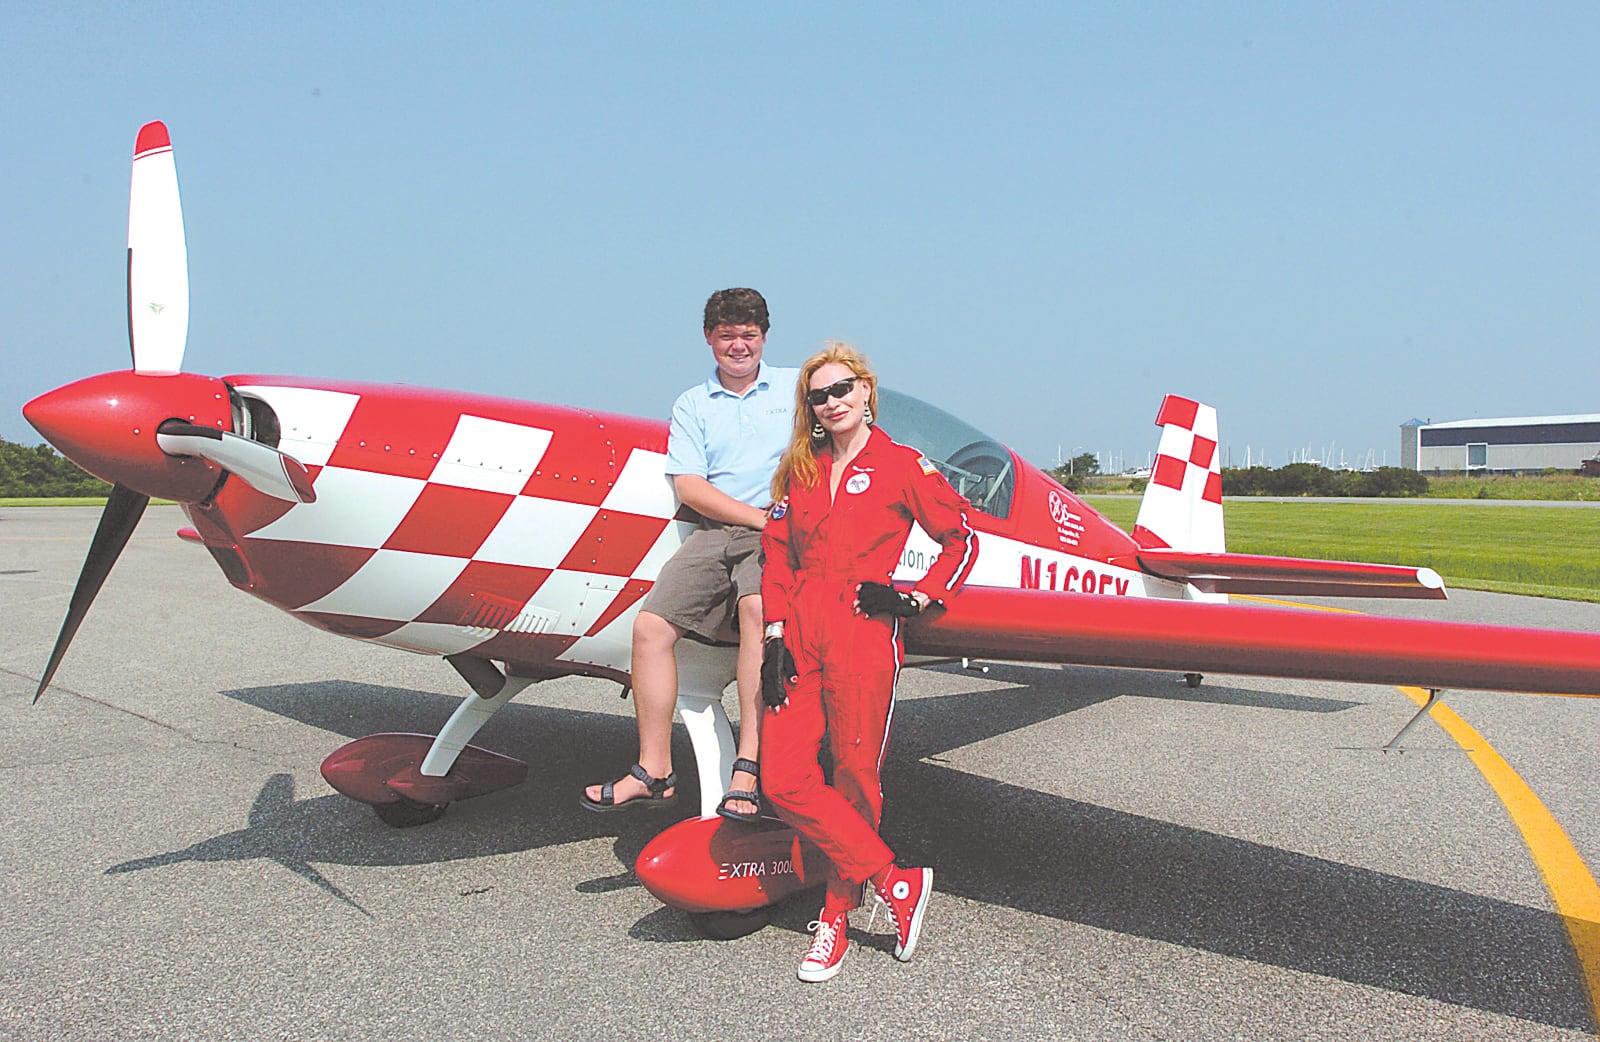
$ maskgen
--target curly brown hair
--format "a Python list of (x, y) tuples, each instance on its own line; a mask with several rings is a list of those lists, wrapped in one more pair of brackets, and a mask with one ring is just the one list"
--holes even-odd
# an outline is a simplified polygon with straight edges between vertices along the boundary
[(709, 333), (719, 326), (757, 325), (764, 336), (768, 332), (770, 325), (767, 303), (758, 291), (748, 288), (731, 288), (718, 291), (708, 299), (704, 312), (704, 332)]

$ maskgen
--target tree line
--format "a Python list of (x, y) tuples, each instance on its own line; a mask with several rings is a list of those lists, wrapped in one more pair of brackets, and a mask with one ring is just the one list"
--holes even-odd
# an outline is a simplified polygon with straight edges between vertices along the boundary
[(44, 498), (94, 496), (108, 496), (112, 487), (108, 484), (90, 475), (47, 445), (26, 446), (0, 438), (0, 497), (39, 497)]
[[(1315, 463), (1293, 463), (1276, 469), (1260, 466), (1241, 468), (1224, 468), (1221, 473), (1223, 494), (1227, 496), (1302, 496), (1380, 498), (1411, 497), (1425, 494), (1429, 486), (1428, 479), (1420, 472), (1398, 467), (1383, 467), (1368, 471), (1332, 470)], [(1049, 470), (1050, 476), (1074, 492), (1092, 492), (1099, 489), (1121, 490), (1118, 480), (1125, 482), (1128, 491), (1143, 491), (1144, 481), (1102, 475), (1095, 454), (1085, 453)]]
[(1224, 469), (1222, 473), (1222, 491), (1225, 496), (1299, 496), (1387, 498), (1420, 496), (1428, 490), (1428, 480), (1423, 474), (1406, 468), (1382, 467), (1369, 471), (1331, 470), (1315, 463), (1293, 463), (1273, 470), (1262, 466)]

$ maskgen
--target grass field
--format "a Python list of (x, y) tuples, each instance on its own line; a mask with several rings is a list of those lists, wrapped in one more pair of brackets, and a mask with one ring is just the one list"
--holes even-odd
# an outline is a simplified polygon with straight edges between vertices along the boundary
[(49, 498), (5, 497), (0, 497), (0, 507), (68, 506), (103, 506), (107, 500), (103, 497), (71, 497)]
[(1428, 476), (1428, 489), (1423, 498), (1485, 499), (1502, 500), (1545, 500), (1590, 501), (1600, 500), (1600, 479), (1567, 473), (1532, 476), (1495, 475), (1479, 477), (1455, 476)]
[[(1558, 508), (1354, 500), (1347, 502), (1276, 502), (1229, 499), (1226, 505), (1227, 547), (1234, 552), (1428, 566), (1439, 572), (1452, 587), (1600, 602), (1600, 509)], [(1086, 497), (1089, 505), (1126, 530), (1132, 526), (1140, 501), (1135, 497)]]

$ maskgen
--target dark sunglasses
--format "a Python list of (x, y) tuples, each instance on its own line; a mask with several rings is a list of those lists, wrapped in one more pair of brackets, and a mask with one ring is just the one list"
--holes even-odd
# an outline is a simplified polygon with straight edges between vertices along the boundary
[(805, 395), (805, 400), (808, 405), (814, 407), (821, 406), (831, 398), (841, 398), (851, 391), (858, 377), (851, 376), (826, 387), (807, 391)]

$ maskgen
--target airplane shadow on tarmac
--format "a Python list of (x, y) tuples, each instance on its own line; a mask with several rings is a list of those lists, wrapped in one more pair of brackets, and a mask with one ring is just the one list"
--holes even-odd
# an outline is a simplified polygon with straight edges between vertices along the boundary
[[(1592, 1030), (1588, 996), (1560, 918), (1556, 914), (1106, 808), (941, 766), (928, 758), (1123, 694), (1335, 713), (1354, 703), (1217, 685), (1190, 690), (1172, 685), (1170, 675), (1000, 666), (989, 676), (1017, 686), (905, 699), (898, 706), (885, 775), (889, 801), (884, 835), (903, 863), (935, 865), (940, 891), (1052, 918), (1571, 1029)], [(525, 785), (453, 806), (441, 822), (411, 830), (391, 830), (365, 808), (336, 794), (296, 800), (291, 776), (274, 775), (255, 798), (244, 828), (175, 851), (112, 866), (107, 873), (130, 872), (188, 861), (272, 860), (365, 915), (365, 911), (315, 870), (314, 863), (372, 866), (422, 864), (508, 853), (614, 834), (619, 873), (575, 884), (585, 894), (637, 885), (631, 866), (651, 837), (700, 803), (692, 770), (680, 781), (678, 811), (595, 815), (576, 805), (581, 786), (618, 774), (633, 752), (635, 735), (632, 717), (513, 702), (487, 725), (475, 743), (529, 759)], [(398, 720), (437, 730), (459, 701), (441, 695), (336, 681), (222, 692), (233, 699), (351, 738), (394, 729)], [(666, 943), (698, 937), (686, 914), (665, 907), (641, 919), (628, 931), (637, 938)], [(775, 910), (774, 924), (800, 933), (815, 904), (809, 893)], [(681, 728), (675, 728), (674, 762), (692, 764), (692, 752)]]

